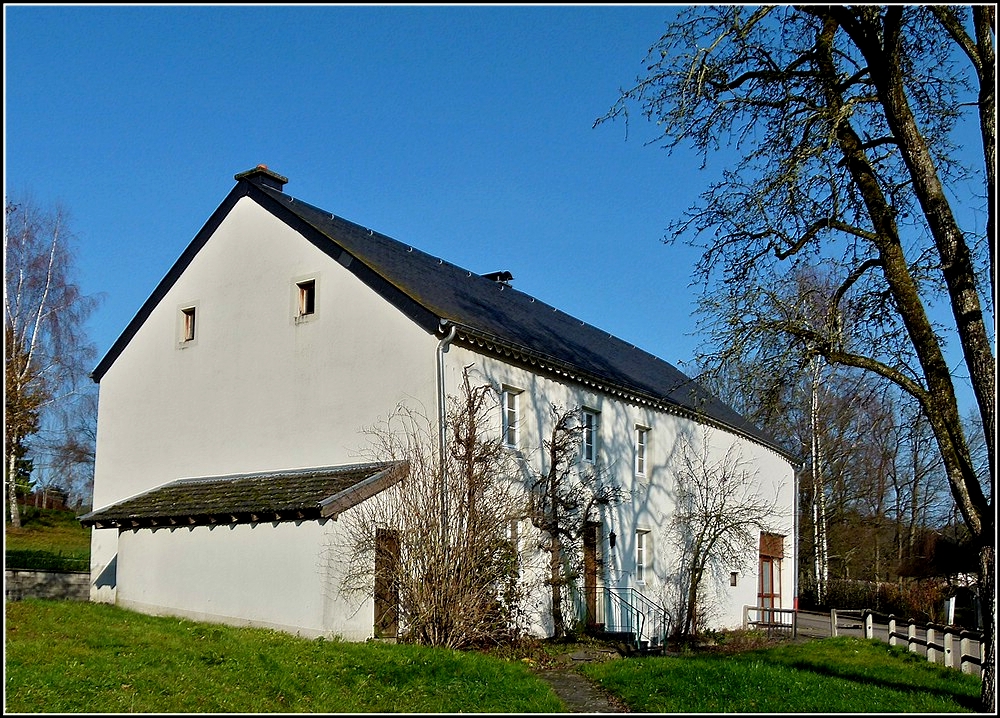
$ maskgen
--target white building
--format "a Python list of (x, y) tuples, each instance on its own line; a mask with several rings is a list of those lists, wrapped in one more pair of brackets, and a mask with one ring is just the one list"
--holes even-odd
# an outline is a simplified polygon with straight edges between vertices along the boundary
[[(506, 392), (503, 422), (514, 422), (509, 438), (520, 447), (539, 447), (551, 428), (545, 425), (549, 404), (584, 407), (590, 416), (586, 459), (607, 469), (632, 498), (605, 510), (583, 541), (588, 560), (580, 600), (609, 628), (623, 600), (642, 606), (661, 602), (678, 561), (666, 534), (674, 509), (680, 446), (706, 447), (719, 460), (735, 446), (759, 488), (780, 507), (754, 554), (712, 576), (710, 627), (738, 627), (744, 606), (793, 607), (796, 566), (793, 459), (786, 451), (671, 365), (511, 287), (507, 273), (480, 276), (284, 194), (285, 178), (260, 166), (236, 176), (237, 184), (146, 301), (92, 375), (100, 389), (93, 511), (80, 520), (93, 527), (91, 598), (141, 611), (235, 624), (267, 626), (305, 635), (362, 640), (374, 635), (374, 601), (350, 602), (337, 591), (338, 578), (321, 558), (337, 542), (338, 516), (395, 482), (399, 467), (359, 463), (361, 433), (403, 400), (433, 409), (444, 395), (457, 393), (466, 365)], [(542, 596), (534, 623), (540, 633), (548, 626)]]

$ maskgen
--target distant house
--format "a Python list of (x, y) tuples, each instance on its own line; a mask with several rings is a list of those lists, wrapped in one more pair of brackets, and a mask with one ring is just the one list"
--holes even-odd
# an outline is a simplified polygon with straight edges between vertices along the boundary
[[(80, 519), (93, 529), (91, 598), (146, 612), (243, 625), (267, 626), (304, 635), (364, 640), (375, 634), (376, 601), (341, 596), (336, 568), (322, 557), (338, 542), (343, 515), (392, 485), (405, 473), (405, 465), (358, 463), (361, 428), (375, 424), (402, 400), (433, 408), (444, 395), (458, 393), (464, 367), (472, 365), (505, 397), (495, 419), (513, 448), (542, 445), (550, 403), (587, 408), (586, 460), (608, 468), (633, 499), (606, 509), (585, 536), (580, 608), (601, 623), (626, 590), (634, 601), (658, 602), (678, 557), (665, 536), (674, 507), (678, 444), (684, 438), (711, 443), (711, 453), (720, 457), (736, 445), (765, 493), (775, 496), (783, 510), (743, 568), (721, 567), (724, 580), (713, 583), (718, 627), (741, 625), (743, 605), (791, 607), (795, 598), (794, 469), (790, 454), (674, 366), (513, 288), (508, 271), (480, 275), (298, 200), (282, 191), (287, 179), (260, 165), (236, 176), (236, 185), (168, 272), (92, 374), (100, 389), (93, 511)], [(532, 623), (540, 634), (551, 625), (541, 596)]]

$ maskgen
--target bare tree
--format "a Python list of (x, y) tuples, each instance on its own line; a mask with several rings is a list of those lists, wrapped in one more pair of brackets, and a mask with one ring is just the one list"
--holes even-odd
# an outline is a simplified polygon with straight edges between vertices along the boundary
[[(648, 75), (627, 91), (600, 122), (622, 115), (634, 101), (659, 127), (668, 150), (688, 142), (706, 158), (729, 138), (741, 154), (688, 214), (670, 227), (670, 239), (711, 232), (698, 271), (708, 291), (719, 289), (720, 304), (733, 305), (733, 329), (751, 337), (780, 332), (800, 339), (805, 350), (832, 364), (859, 368), (895, 383), (918, 402), (934, 433), (953, 496), (979, 552), (979, 588), (988, 601), (981, 710), (995, 711), (995, 520), (992, 500), (995, 483), (995, 349), (986, 313), (995, 310), (995, 6), (799, 6), (702, 6), (681, 14), (652, 49)], [(826, 300), (825, 324), (804, 323), (770, 311), (754, 298), (761, 289), (779, 285), (791, 267), (823, 263), (839, 279)], [(980, 481), (961, 419), (955, 384), (963, 363), (986, 437), (989, 475)], [(956, 137), (957, 126), (978, 123), (978, 148)], [(950, 309), (950, 316), (936, 316), (930, 308), (936, 304)], [(955, 340), (960, 355), (949, 357), (946, 340)]]
[(5, 474), (7, 486), (6, 498), (12, 527), (20, 527), (16, 485), (19, 468), (31, 453), (30, 438), (55, 410), (74, 396), (79, 382), (86, 376), (85, 362), (93, 356), (93, 348), (86, 340), (83, 324), (96, 305), (96, 299), (82, 295), (74, 279), (73, 241), (66, 212), (60, 208), (44, 210), (28, 197), (22, 200), (5, 199), (4, 259), (5, 263), (5, 405), (7, 412), (5, 427)]
[(723, 456), (714, 457), (708, 439), (698, 446), (690, 438), (681, 440), (679, 469), (675, 473), (677, 509), (670, 521), (670, 532), (677, 545), (680, 564), (676, 575), (678, 582), (673, 611), (677, 617), (674, 630), (681, 636), (689, 636), (697, 633), (707, 600), (703, 588), (705, 575), (733, 567), (742, 568), (757, 557), (761, 533), (772, 533), (776, 522), (782, 518), (776, 495), (768, 499), (760, 495), (757, 473), (743, 457), (737, 444), (732, 444)]
[(553, 623), (553, 638), (563, 638), (567, 632), (567, 618), (564, 609), (572, 594), (585, 526), (595, 519), (598, 507), (613, 505), (624, 499), (623, 489), (595, 465), (581, 462), (581, 448), (586, 427), (581, 407), (569, 408), (551, 405), (553, 424), (549, 438), (543, 442), (544, 469), (533, 478), (531, 487), (533, 524), (542, 532), (541, 548), (548, 556), (548, 584), (550, 591), (550, 607)]
[[(382, 462), (400, 462), (408, 466), (405, 477), (397, 485), (365, 501), (345, 517), (348, 561), (342, 585), (345, 592), (376, 599), (376, 633), (397, 634), (397, 627), (406, 640), (432, 645), (456, 648), (483, 641), (496, 641), (519, 634), (522, 609), (518, 582), (519, 560), (515, 527), (525, 514), (525, 496), (514, 457), (504, 449), (491, 420), (499, 399), (490, 385), (472, 386), (467, 367), (460, 396), (449, 396), (447, 457), (444, 465), (438, 460), (433, 422), (413, 409), (400, 405), (384, 423), (368, 429), (370, 458)], [(445, 493), (447, 516), (442, 511), (442, 489)]]

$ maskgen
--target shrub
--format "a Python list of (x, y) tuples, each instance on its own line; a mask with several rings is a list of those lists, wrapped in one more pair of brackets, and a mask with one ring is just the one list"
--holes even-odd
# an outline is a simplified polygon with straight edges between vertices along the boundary
[(87, 571), (89, 567), (89, 558), (76, 556), (66, 556), (62, 552), (54, 553), (48, 551), (26, 550), (20, 550), (10, 549), (5, 552), (5, 569), (12, 569), (55, 571)]

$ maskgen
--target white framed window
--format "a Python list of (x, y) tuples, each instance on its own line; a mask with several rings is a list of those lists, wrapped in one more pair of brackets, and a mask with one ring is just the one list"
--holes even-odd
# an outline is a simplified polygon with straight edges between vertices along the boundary
[(636, 425), (635, 430), (635, 473), (639, 476), (645, 476), (646, 472), (647, 444), (648, 440), (649, 428), (641, 425)]
[(585, 462), (592, 463), (596, 463), (597, 450), (598, 412), (588, 409), (584, 409), (582, 415), (583, 428), (582, 445), (582, 457)]
[(519, 520), (515, 518), (509, 520), (508, 529), (508, 538), (512, 554), (512, 558), (516, 566), (516, 575), (519, 579), (522, 574), (522, 569), (520, 557), (521, 553), (521, 542)]
[(502, 429), (504, 445), (510, 448), (517, 448), (519, 444), (519, 423), (520, 417), (519, 408), (521, 390), (505, 385), (502, 390)]
[(198, 334), (197, 332), (198, 306), (195, 302), (194, 304), (183, 305), (179, 308), (177, 326), (177, 342), (179, 347), (185, 347), (195, 345)]
[(636, 581), (640, 583), (646, 582), (651, 565), (651, 543), (649, 539), (649, 531), (641, 529), (636, 531), (635, 540), (635, 573)]

